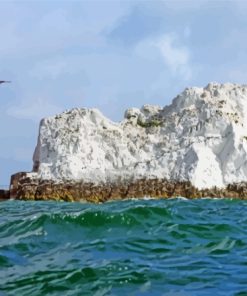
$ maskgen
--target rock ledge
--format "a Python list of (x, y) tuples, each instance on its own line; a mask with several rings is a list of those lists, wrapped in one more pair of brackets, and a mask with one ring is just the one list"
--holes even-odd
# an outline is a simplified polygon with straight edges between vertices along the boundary
[(40, 180), (32, 178), (23, 172), (12, 176), (12, 183), (10, 191), (10, 198), (26, 200), (52, 200), (75, 201), (84, 201), (97, 203), (115, 200), (119, 200), (133, 198), (141, 198), (146, 197), (159, 198), (184, 197), (191, 199), (211, 197), (224, 198), (230, 198), (247, 199), (247, 183), (241, 183), (229, 185), (224, 189), (215, 187), (208, 189), (202, 189), (200, 190), (194, 187), (189, 181), (185, 182), (180, 182), (163, 179), (141, 179), (137, 181), (133, 181), (128, 183), (99, 184), (79, 182), (61, 183), (55, 183), (50, 180)]

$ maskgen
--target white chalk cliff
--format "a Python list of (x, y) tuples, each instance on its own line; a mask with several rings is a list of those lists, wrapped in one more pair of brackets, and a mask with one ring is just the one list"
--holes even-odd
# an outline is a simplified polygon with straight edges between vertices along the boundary
[(200, 189), (216, 186), (222, 188), (229, 184), (247, 181), (247, 85), (209, 83), (204, 89), (195, 87), (186, 89), (173, 100), (172, 104), (163, 108), (157, 106), (145, 105), (140, 109), (133, 108), (126, 111), (124, 120), (119, 123), (112, 122), (95, 109), (74, 109), (55, 116), (46, 118), (41, 121), (38, 141), (33, 158), (34, 162), (34, 170), (39, 178), (47, 180), (60, 181), (79, 181), (92, 182), (96, 184), (129, 180), (134, 181), (142, 178), (151, 179), (159, 179), (166, 178), (170, 180), (189, 181), (196, 187)]

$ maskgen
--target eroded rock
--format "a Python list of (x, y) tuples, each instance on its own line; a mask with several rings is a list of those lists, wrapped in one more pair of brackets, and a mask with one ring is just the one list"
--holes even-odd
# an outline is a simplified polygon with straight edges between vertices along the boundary
[(193, 198), (210, 196), (221, 197), (246, 198), (247, 166), (247, 85), (209, 83), (205, 88), (187, 88), (173, 100), (172, 104), (163, 108), (157, 106), (145, 105), (140, 109), (134, 108), (128, 109), (125, 113), (125, 118), (119, 123), (112, 122), (104, 116), (96, 109), (72, 109), (52, 117), (41, 120), (38, 140), (33, 159), (33, 173), (13, 175), (11, 182), (10, 197), (30, 199), (45, 199), (86, 200), (99, 202), (111, 199), (148, 196), (155, 197), (163, 197), (182, 196)]

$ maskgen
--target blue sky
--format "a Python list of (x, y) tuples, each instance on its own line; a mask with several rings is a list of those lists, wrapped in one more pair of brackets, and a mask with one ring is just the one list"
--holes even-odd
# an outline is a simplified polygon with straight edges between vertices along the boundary
[(172, 98), (188, 86), (205, 86), (209, 81), (247, 83), (247, 1), (207, 1), (201, 0), (141, 1), (116, 0), (64, 1), (8, 1), (0, 0), (0, 79), (12, 80), (12, 84), (0, 85), (0, 184), (9, 184), (10, 174), (20, 171), (30, 171), (32, 167), (32, 156), (36, 143), (40, 118), (74, 107), (96, 107), (113, 120), (121, 120), (125, 109), (131, 106), (140, 107), (145, 103), (165, 105), (171, 102)]

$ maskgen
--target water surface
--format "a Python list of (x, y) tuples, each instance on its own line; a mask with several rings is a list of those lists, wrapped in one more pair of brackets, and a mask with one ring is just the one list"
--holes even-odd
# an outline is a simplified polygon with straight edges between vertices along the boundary
[(0, 295), (97, 295), (240, 295), (247, 295), (247, 202), (238, 200), (217, 200), (213, 199), (195, 200), (172, 199), (170, 200), (134, 200), (108, 203), (100, 205), (54, 202), (32, 202), (10, 201), (0, 203)]

